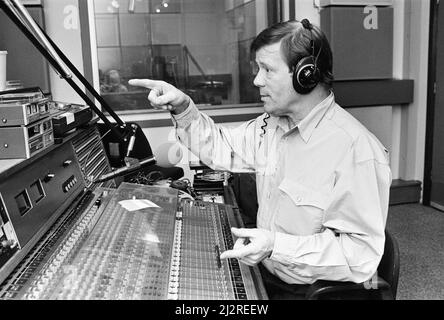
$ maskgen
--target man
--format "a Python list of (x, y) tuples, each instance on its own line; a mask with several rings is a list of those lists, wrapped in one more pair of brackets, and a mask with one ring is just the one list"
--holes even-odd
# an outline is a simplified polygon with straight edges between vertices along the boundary
[(107, 72), (105, 76), (106, 82), (106, 84), (101, 85), (101, 91), (102, 93), (115, 92), (121, 93), (128, 92), (128, 90), (125, 85), (122, 84), (119, 72), (116, 70), (112, 69)]
[(221, 258), (236, 258), (251, 266), (259, 263), (267, 290), (271, 299), (301, 298), (308, 285), (319, 279), (360, 282), (368, 280), (374, 275), (383, 253), (391, 176), (387, 151), (373, 134), (336, 103), (331, 89), (332, 75), (332, 53), (325, 35), (305, 18), (302, 22), (290, 21), (276, 24), (263, 31), (256, 37), (251, 46), (258, 68), (254, 83), (259, 89), (266, 113), (232, 130), (216, 124), (207, 116), (199, 112), (189, 97), (166, 82), (147, 80), (131, 80), (129, 84), (142, 86), (152, 89), (148, 98), (154, 107), (170, 110), (178, 139), (183, 143), (205, 163), (214, 169), (256, 173), (258, 201), (257, 228), (231, 230), (238, 239), (232, 249), (221, 254)]

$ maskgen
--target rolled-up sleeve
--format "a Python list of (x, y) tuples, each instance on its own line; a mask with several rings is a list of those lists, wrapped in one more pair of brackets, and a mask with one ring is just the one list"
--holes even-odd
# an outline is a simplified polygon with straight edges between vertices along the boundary
[(306, 236), (298, 236), (277, 232), (275, 236), (275, 243), (271, 259), (275, 266), (275, 271), (282, 279), (299, 279), (311, 283), (318, 279), (342, 281), (363, 282), (371, 278), (376, 271), (383, 253), (385, 237), (385, 227), (387, 216), (391, 178), (391, 173), (388, 162), (388, 156), (384, 158), (383, 152), (379, 152), (380, 156), (369, 159), (356, 154), (362, 151), (358, 148), (351, 151), (343, 160), (336, 172), (336, 179), (329, 203), (324, 213), (322, 227), (322, 232)]

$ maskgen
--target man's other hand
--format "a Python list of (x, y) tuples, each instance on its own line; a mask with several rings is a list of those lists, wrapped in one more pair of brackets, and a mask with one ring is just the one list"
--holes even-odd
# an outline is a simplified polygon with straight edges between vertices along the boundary
[(220, 259), (237, 258), (242, 262), (248, 265), (255, 265), (271, 254), (274, 244), (274, 233), (264, 229), (231, 228), (232, 234), (238, 238), (235, 243), (232, 250), (227, 250), (220, 255)]

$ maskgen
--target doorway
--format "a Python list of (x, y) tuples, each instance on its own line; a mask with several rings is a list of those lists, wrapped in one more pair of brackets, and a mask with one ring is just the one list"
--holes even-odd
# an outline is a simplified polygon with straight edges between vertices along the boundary
[(440, 5), (438, 0), (433, 0), (431, 4), (431, 12), (429, 58), (429, 80), (426, 137), (425, 168), (424, 185), (423, 204), (431, 206), (444, 212), (444, 109), (444, 73), (441, 71), (444, 70), (444, 4)]

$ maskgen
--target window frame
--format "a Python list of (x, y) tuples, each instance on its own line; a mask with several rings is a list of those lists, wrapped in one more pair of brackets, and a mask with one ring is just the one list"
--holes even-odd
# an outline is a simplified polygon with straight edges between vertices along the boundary
[[(100, 93), (98, 57), (98, 51), (96, 35), (95, 20), (94, 0), (88, 0), (86, 4), (81, 5), (82, 2), (79, 2), (80, 17), (82, 21), (82, 10), (88, 14), (83, 14), (83, 26), (87, 25), (87, 36), (82, 36), (82, 41), (84, 45), (88, 44), (89, 52), (84, 53), (85, 73), (90, 79), (95, 89)], [(259, 101), (255, 103), (242, 103), (211, 105), (198, 105), (199, 110), (211, 114), (212, 109), (217, 113), (224, 109), (226, 116), (226, 120), (236, 122), (239, 117), (239, 109), (245, 109), (246, 114), (259, 115), (258, 108), (262, 108), (263, 103)], [(139, 118), (143, 123), (147, 118), (151, 118), (150, 124), (156, 126), (156, 120), (163, 124), (165, 119), (170, 119), (169, 113), (165, 111), (153, 109), (150, 107), (145, 109), (129, 110), (115, 110), (116, 114), (123, 118), (122, 121), (128, 121), (125, 119), (132, 119), (132, 121), (138, 121)], [(274, 5), (274, 10), (265, 10), (266, 14), (266, 21), (262, 21), (263, 27), (262, 29), (273, 23), (277, 22), (282, 16), (282, 0), (266, 0), (266, 9)], [(99, 104), (97, 104), (99, 108), (103, 110)], [(108, 112), (104, 111), (107, 116)], [(257, 30), (259, 33), (261, 30)]]

